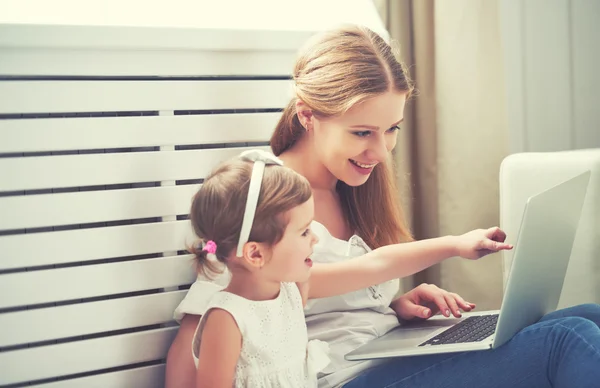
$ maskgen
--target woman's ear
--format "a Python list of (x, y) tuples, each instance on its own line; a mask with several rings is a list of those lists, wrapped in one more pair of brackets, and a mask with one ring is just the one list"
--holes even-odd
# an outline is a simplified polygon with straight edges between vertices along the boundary
[(313, 130), (314, 122), (313, 124), (314, 116), (312, 110), (301, 100), (297, 98), (296, 105), (296, 113), (301, 124), (307, 131)]
[(261, 269), (265, 265), (266, 261), (267, 254), (266, 249), (262, 244), (254, 242), (248, 242), (243, 247), (241, 260), (249, 267), (255, 269)]

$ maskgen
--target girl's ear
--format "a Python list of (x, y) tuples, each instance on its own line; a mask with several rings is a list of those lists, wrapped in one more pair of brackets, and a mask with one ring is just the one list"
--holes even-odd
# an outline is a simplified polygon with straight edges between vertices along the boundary
[(247, 242), (243, 247), (241, 260), (247, 265), (251, 268), (257, 269), (261, 269), (265, 265), (266, 261), (267, 253), (265, 248), (262, 244), (254, 242)]

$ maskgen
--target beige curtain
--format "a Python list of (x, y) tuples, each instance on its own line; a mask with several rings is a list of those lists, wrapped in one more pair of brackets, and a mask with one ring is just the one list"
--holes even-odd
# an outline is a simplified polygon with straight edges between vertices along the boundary
[[(460, 234), (476, 228), (499, 225), (498, 173), (501, 160), (508, 154), (502, 59), (498, 17), (498, 0), (374, 0), (391, 36), (400, 45), (400, 53), (416, 83), (418, 93), (406, 107), (406, 120), (396, 152), (397, 163), (400, 169), (402, 194), (415, 236), (419, 239), (451, 234)], [(499, 308), (502, 296), (502, 277), (501, 254), (494, 254), (475, 262), (459, 258), (453, 258), (403, 281), (405, 290), (422, 282), (432, 283), (459, 294), (483, 308)]]

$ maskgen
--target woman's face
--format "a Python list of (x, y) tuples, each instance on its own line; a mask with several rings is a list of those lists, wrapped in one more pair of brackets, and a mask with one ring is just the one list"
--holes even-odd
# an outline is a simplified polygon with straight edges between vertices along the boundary
[(344, 114), (336, 117), (321, 119), (313, 116), (313, 137), (315, 153), (325, 167), (338, 179), (351, 186), (358, 186), (364, 184), (377, 164), (385, 161), (388, 154), (396, 145), (398, 126), (403, 121), (403, 113), (406, 100), (406, 93), (402, 93), (389, 91), (356, 105)]

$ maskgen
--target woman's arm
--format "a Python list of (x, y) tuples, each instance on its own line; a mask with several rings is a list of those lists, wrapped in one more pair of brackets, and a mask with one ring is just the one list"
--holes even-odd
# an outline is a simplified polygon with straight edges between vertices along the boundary
[(296, 282), (296, 284), (299, 290), (302, 300), (302, 306), (305, 307), (308, 299), (309, 293), (309, 289), (310, 285), (308, 280), (304, 282)]
[(236, 365), (241, 351), (242, 341), (242, 336), (234, 318), (227, 311), (219, 309), (213, 309), (208, 312), (201, 337), (198, 366), (196, 376), (196, 388), (232, 388), (234, 380)]
[(506, 236), (499, 228), (495, 227), (485, 230), (481, 229), (472, 231), (460, 236), (451, 236), (386, 246), (374, 250), (362, 256), (335, 263), (320, 264), (316, 263), (312, 270), (310, 279), (309, 298), (320, 298), (338, 295), (364, 288), (393, 279), (409, 276), (453, 256), (460, 256), (471, 259), (477, 259), (491, 253), (505, 249), (512, 249), (512, 245), (504, 243)]

